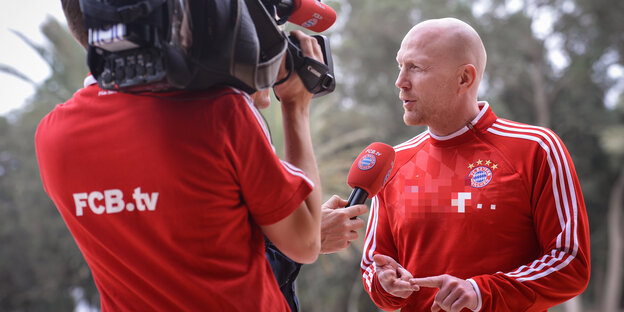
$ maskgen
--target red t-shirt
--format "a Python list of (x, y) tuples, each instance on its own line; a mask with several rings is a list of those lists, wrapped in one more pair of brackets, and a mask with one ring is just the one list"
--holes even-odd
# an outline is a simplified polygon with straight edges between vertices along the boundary
[(572, 298), (584, 290), (589, 280), (590, 260), (588, 221), (582, 194), (571, 158), (561, 140), (550, 130), (497, 118), (486, 103), (482, 101), (480, 114), (467, 126), (447, 137), (437, 137), (427, 131), (394, 148), (397, 152), (394, 169), (387, 183), (372, 201), (361, 267), (365, 289), (380, 308), (407, 311), (430, 311), (437, 289), (424, 288), (405, 299), (389, 295), (379, 283), (373, 261), (374, 254), (383, 254), (394, 258), (416, 278), (446, 274), (470, 280), (480, 296), (480, 311), (541, 311)]
[(134, 95), (106, 91), (93, 84), (77, 92), (72, 99), (58, 106), (40, 122), (35, 139), (38, 159), (44, 188), (56, 205), (90, 266), (101, 297), (102, 311), (288, 311), (288, 306), (279, 289), (265, 256), (263, 234), (259, 226), (272, 224), (289, 215), (311, 192), (313, 184), (300, 170), (278, 159), (271, 144), (266, 126), (246, 93), (229, 88), (212, 91), (185, 93), (180, 92)]

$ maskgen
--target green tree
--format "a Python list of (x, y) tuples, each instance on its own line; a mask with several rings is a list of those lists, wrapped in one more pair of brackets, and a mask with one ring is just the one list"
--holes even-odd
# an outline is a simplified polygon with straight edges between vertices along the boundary
[(621, 17), (624, 12), (624, 4), (620, 1), (598, 0), (599, 1), (577, 0), (566, 4), (561, 1), (548, 1), (560, 17), (554, 27), (554, 33), (563, 37), (562, 51), (570, 60), (570, 65), (566, 70), (565, 92), (561, 92), (561, 101), (556, 114), (566, 111), (573, 112), (565, 115), (567, 120), (563, 120), (561, 126), (572, 141), (571, 153), (575, 156), (579, 176), (583, 178), (582, 184), (590, 217), (590, 226), (592, 241), (592, 279), (588, 290), (583, 297), (599, 311), (615, 311), (623, 307), (622, 292), (622, 285), (624, 274), (621, 269), (623, 265), (623, 249), (624, 233), (620, 230), (624, 220), (622, 216), (622, 185), (624, 178), (624, 165), (622, 155), (619, 151), (624, 147), (624, 142), (614, 139), (613, 134), (621, 133), (623, 122), (620, 97), (620, 106), (615, 109), (606, 108), (604, 101), (605, 93), (618, 83), (608, 75), (608, 69), (612, 66), (622, 66), (624, 59), (624, 45), (621, 34), (624, 29), (624, 22)]
[(624, 231), (621, 226), (624, 222), (624, 166), (621, 165), (624, 163), (624, 97), (620, 97), (620, 101), (614, 113), (620, 122), (606, 127), (603, 132), (601, 138), (601, 145), (605, 151), (609, 154), (609, 165), (611, 168), (618, 169), (617, 178), (610, 189), (606, 234), (608, 238), (604, 272), (605, 276), (603, 285), (599, 294), (603, 294), (597, 300), (601, 311), (617, 311), (622, 304), (623, 273), (622, 269), (624, 261)]
[[(5, 118), (0, 118), (0, 129), (3, 134), (0, 141), (0, 235), (0, 311), (70, 311), (74, 308), (73, 289), (82, 288), (91, 300), (97, 294), (88, 268), (58, 212), (43, 190), (39, 174), (33, 142), (35, 130), (41, 118), (57, 104), (66, 100), (80, 87), (87, 70), (85, 64), (85, 52), (56, 20), (47, 20), (40, 29), (52, 45), (38, 45), (22, 35), (17, 34), (36, 51), (52, 70), (52, 75), (36, 88), (35, 95), (29, 99), (24, 109), (14, 114), (11, 123)], [(18, 69), (4, 65), (1, 70), (24, 80)]]

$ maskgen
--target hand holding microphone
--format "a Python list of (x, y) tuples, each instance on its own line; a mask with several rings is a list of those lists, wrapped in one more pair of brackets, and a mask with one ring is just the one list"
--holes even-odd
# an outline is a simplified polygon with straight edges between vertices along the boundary
[(353, 190), (348, 200), (347, 208), (348, 206), (364, 203), (367, 198), (372, 198), (377, 194), (388, 179), (394, 163), (395, 157), (395, 153), (394, 148), (384, 143), (376, 142), (371, 144), (361, 152), (354, 162), (350, 170), (347, 183)]
[(392, 168), (395, 156), (394, 148), (382, 143), (373, 143), (366, 148), (356, 159), (349, 173), (348, 184), (354, 188), (348, 201), (335, 195), (322, 205), (321, 236), (321, 253), (333, 253), (347, 248), (353, 240), (358, 238), (357, 230), (363, 229), (365, 222), (357, 217), (368, 212), (368, 208), (364, 203), (367, 197), (372, 197), (378, 193), (388, 176)]
[(329, 200), (322, 205), (321, 214), (321, 253), (324, 254), (336, 252), (344, 249), (349, 246), (351, 241), (356, 240), (359, 236), (357, 231), (361, 229), (365, 226), (365, 222), (361, 219), (357, 217), (368, 212), (368, 207), (363, 204), (346, 207), (347, 201), (341, 198), (337, 195), (333, 195)]

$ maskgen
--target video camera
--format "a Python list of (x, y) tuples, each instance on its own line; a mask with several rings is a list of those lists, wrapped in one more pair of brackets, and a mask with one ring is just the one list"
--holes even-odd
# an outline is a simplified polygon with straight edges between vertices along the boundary
[(89, 34), (89, 43), (87, 63), (93, 76), (103, 89), (137, 92), (149, 91), (198, 90), (224, 85), (232, 86), (250, 93), (273, 86), (284, 54), (288, 53), (287, 61), (291, 70), (297, 71), (307, 89), (316, 96), (324, 95), (334, 90), (335, 85), (330, 47), (327, 38), (319, 35), (315, 36), (322, 48), (325, 64), (303, 56), (296, 40), (288, 37), (277, 26), (288, 21), (301, 20), (302, 26), (314, 30), (330, 21), (329, 27), (333, 22), (331, 14), (312, 12), (324, 7), (319, 0), (79, 0)]

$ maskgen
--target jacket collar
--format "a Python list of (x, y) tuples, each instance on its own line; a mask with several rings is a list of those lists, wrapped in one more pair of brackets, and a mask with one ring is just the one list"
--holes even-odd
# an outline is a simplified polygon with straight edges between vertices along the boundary
[(97, 83), (96, 79), (90, 74), (84, 79), (84, 80), (83, 84), (85, 88), (89, 86)]
[(475, 134), (486, 130), (494, 123), (497, 118), (493, 111), (491, 109), (488, 102), (484, 101), (480, 101), (478, 104), (480, 110), (477, 116), (471, 121), (455, 132), (445, 136), (438, 136), (427, 130), (431, 138), (434, 145), (442, 145), (446, 146), (451, 145), (460, 144), (469, 140), (474, 137)]

